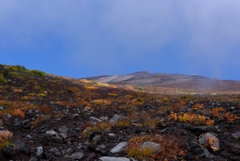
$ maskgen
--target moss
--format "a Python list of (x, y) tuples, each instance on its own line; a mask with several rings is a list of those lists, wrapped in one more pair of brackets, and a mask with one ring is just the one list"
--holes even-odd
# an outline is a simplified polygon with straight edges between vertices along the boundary
[(0, 144), (0, 149), (1, 151), (4, 147), (9, 146), (16, 148), (16, 145), (10, 142), (6, 141), (6, 142)]

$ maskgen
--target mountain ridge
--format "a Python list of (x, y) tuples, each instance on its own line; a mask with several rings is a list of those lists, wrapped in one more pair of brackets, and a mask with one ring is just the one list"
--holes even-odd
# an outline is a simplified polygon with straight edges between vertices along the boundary
[(134, 85), (158, 87), (160, 87), (177, 88), (187, 90), (214, 90), (219, 91), (230, 90), (234, 90), (239, 91), (240, 89), (240, 81), (230, 80), (223, 80), (212, 78), (210, 78), (198, 75), (171, 74), (159, 73), (150, 73), (146, 71), (138, 71), (140, 72), (129, 73), (131, 74), (119, 75), (104, 75), (93, 77), (89, 77), (85, 79), (87, 79), (105, 83), (113, 84)]

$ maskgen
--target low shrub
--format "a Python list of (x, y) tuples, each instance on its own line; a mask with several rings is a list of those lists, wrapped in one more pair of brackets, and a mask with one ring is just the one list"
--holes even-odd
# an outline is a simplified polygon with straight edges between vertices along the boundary
[(91, 132), (100, 130), (103, 131), (108, 131), (110, 129), (112, 125), (110, 123), (106, 122), (100, 122), (96, 124), (92, 127), (86, 127), (86, 128), (83, 132), (81, 136), (78, 137), (88, 138), (90, 136)]
[(4, 69), (2, 72), (3, 76), (8, 76), (9, 74), (9, 73), (8, 69)]
[(114, 125), (118, 127), (129, 127), (130, 126), (130, 122), (126, 120), (121, 120), (117, 121)]
[[(185, 139), (177, 137), (177, 136), (170, 134), (166, 135), (161, 135), (163, 136), (157, 135), (145, 135), (135, 136), (131, 138), (128, 142), (128, 147), (127, 145), (126, 151), (127, 155), (134, 158), (138, 160), (177, 160), (177, 158), (184, 158), (185, 154), (185, 150), (184, 147), (186, 147), (186, 143)], [(157, 151), (153, 152), (153, 150), (148, 147), (144, 148), (142, 148), (143, 143), (147, 141), (150, 141), (161, 145), (161, 148)]]
[(30, 70), (30, 74), (31, 73), (35, 75), (42, 76), (46, 76), (46, 73), (38, 70)]
[(8, 83), (8, 82), (4, 77), (0, 76), (0, 83)]
[(137, 99), (138, 102), (144, 102), (143, 98), (139, 97)]

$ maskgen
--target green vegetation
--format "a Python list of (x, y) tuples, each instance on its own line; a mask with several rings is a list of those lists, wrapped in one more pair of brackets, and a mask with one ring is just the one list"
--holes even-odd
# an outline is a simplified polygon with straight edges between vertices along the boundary
[(8, 76), (9, 74), (9, 73), (8, 69), (4, 69), (2, 72), (3, 76)]
[(143, 90), (146, 89), (142, 86), (135, 86), (133, 87), (137, 90)]
[(3, 71), (4, 73), (2, 74), (8, 75), (8, 73), (12, 74), (13, 75), (25, 75), (27, 74), (41, 76), (45, 76), (46, 74), (47, 73), (37, 70), (30, 70), (26, 68), (23, 66), (18, 65), (16, 66), (7, 66), (5, 70)]
[(107, 131), (111, 128), (111, 124), (107, 122), (100, 122), (102, 123), (98, 123), (92, 127), (88, 127), (83, 131), (82, 136), (84, 138), (88, 138), (89, 137), (91, 132), (100, 130)]
[(7, 83), (8, 82), (4, 77), (0, 76), (0, 83)]
[(138, 102), (144, 102), (143, 98), (139, 97), (137, 99)]
[(30, 74), (31, 73), (35, 75), (41, 76), (45, 76), (46, 74), (47, 73), (37, 70), (30, 70)]
[(16, 145), (10, 142), (6, 141), (6, 142), (0, 144), (0, 150), (1, 150), (5, 147), (10, 146), (16, 148)]

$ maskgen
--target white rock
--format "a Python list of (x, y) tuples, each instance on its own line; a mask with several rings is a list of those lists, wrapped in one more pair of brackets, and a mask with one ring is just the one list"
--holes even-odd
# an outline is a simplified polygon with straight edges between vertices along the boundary
[(141, 149), (146, 148), (147, 148), (151, 149), (153, 153), (156, 153), (160, 150), (161, 146), (161, 145), (154, 142), (148, 141), (147, 141), (142, 144)]
[(109, 121), (109, 123), (114, 123), (118, 121), (119, 120), (125, 118), (121, 115), (115, 114), (114, 115)]
[(67, 133), (68, 132), (68, 128), (65, 126), (63, 126), (59, 128), (59, 132), (63, 133)]
[(120, 143), (115, 146), (115, 147), (111, 149), (110, 153), (116, 153), (120, 152), (126, 148), (127, 144), (127, 142), (120, 142)]
[(53, 130), (48, 130), (50, 131), (46, 131), (46, 134), (53, 136), (51, 135), (57, 135), (57, 132)]
[(76, 152), (74, 153), (70, 156), (72, 159), (73, 160), (78, 160), (82, 159), (84, 155), (82, 154), (84, 153)]
[(102, 120), (95, 117), (89, 117), (91, 124), (96, 124), (98, 122), (102, 122)]
[(43, 153), (43, 147), (37, 147), (36, 150), (36, 154), (37, 156), (41, 156)]
[(108, 119), (108, 117), (106, 116), (102, 116), (99, 118), (103, 121), (107, 121)]
[(104, 156), (106, 157), (102, 157), (98, 158), (101, 160), (99, 161), (130, 161), (130, 159), (129, 158), (121, 157), (108, 157)]

